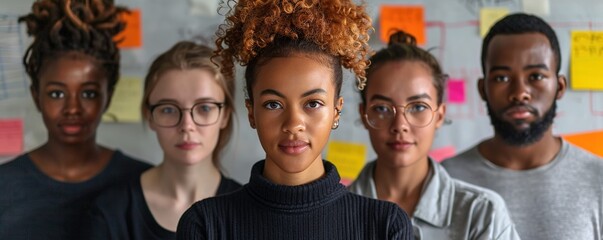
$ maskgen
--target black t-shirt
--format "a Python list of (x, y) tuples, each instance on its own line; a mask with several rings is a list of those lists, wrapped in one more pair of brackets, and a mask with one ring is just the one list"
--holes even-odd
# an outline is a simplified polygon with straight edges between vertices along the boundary
[(88, 180), (77, 183), (60, 182), (49, 177), (38, 169), (26, 153), (0, 166), (0, 239), (18, 240), (23, 239), (79, 239), (82, 222), (92, 202), (100, 192), (117, 183), (127, 181), (152, 166), (125, 155), (119, 151), (115, 151), (106, 167), (97, 175)]
[(325, 161), (325, 176), (310, 183), (298, 186), (285, 186), (272, 183), (263, 176), (264, 161), (260, 161), (253, 166), (249, 183), (239, 190), (229, 194), (206, 199), (196, 203), (184, 213), (178, 224), (177, 239), (182, 240), (205, 239), (240, 240), (275, 240), (279, 239), (296, 240), (309, 239), (316, 240), (385, 239), (408, 240), (412, 239), (412, 226), (409, 218), (403, 210), (393, 203), (367, 198), (351, 193), (339, 182), (340, 178), (334, 165)]
[[(86, 228), (89, 234), (83, 237), (90, 239), (105, 240), (112, 239), (151, 240), (170, 240), (176, 238), (176, 233), (166, 229), (159, 225), (153, 216), (145, 200), (141, 186), (140, 177), (133, 179), (128, 183), (109, 189), (101, 194), (95, 202), (90, 214)], [(241, 188), (240, 184), (231, 179), (222, 176), (215, 196), (231, 192)]]

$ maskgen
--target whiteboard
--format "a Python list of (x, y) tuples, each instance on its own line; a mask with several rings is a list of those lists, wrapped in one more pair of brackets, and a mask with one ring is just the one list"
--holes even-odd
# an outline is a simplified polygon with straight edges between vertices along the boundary
[[(515, 12), (522, 10), (522, 2), (518, 0), (414, 0), (382, 1), (368, 0), (367, 9), (374, 20), (374, 26), (378, 29), (379, 4), (416, 4), (425, 6), (427, 39), (426, 48), (436, 47), (433, 53), (441, 62), (445, 71), (454, 79), (465, 79), (466, 103), (458, 105), (449, 104), (447, 118), (453, 122), (438, 131), (433, 147), (455, 146), (457, 152), (468, 148), (493, 134), (485, 108), (476, 90), (477, 79), (481, 76), (480, 61), (481, 39), (478, 26), (479, 8), (485, 6), (504, 6)], [(178, 41), (200, 36), (206, 39), (213, 39), (213, 33), (224, 18), (218, 15), (199, 15), (191, 10), (191, 2), (210, 2), (216, 5), (218, 0), (193, 1), (189, 0), (121, 0), (117, 3), (142, 10), (143, 28), (143, 48), (122, 51), (122, 75), (144, 77), (150, 63), (157, 55)], [(249, 127), (244, 106), (242, 68), (237, 68), (236, 122), (235, 131), (231, 142), (224, 152), (222, 164), (226, 174), (243, 183), (248, 182), (251, 165), (265, 156), (254, 130)], [(556, 30), (561, 45), (562, 57), (562, 73), (566, 75), (569, 69), (568, 59), (570, 31), (574, 29), (591, 30), (603, 30), (603, 0), (550, 0), (550, 15), (544, 17)], [(23, 118), (25, 152), (32, 149), (46, 141), (46, 131), (40, 116), (34, 106), (28, 91), (29, 79), (18, 74), (9, 78), (1, 78), (4, 73), (0, 71), (0, 118)], [(553, 127), (556, 134), (580, 132), (603, 129), (603, 92), (579, 91), (569, 90), (558, 103), (558, 114)], [(140, 123), (102, 123), (98, 131), (98, 141), (102, 144), (119, 149), (138, 158), (155, 164), (161, 161), (162, 153), (152, 131)], [(366, 144), (368, 151), (367, 160), (375, 159), (375, 154), (371, 148), (367, 131), (362, 127), (357, 109), (360, 98), (354, 86), (355, 82), (352, 74), (345, 72), (342, 92), (345, 102), (339, 129), (332, 132), (331, 139)], [(10, 19), (28, 12), (32, 1), (14, 0), (1, 0), (0, 5), (0, 18)], [(378, 32), (371, 35), (371, 46), (378, 50), (385, 45), (378, 40)], [(23, 52), (28, 41), (22, 25), (19, 34), (22, 48), (16, 50)], [(0, 161), (6, 161), (13, 156), (2, 156)]]

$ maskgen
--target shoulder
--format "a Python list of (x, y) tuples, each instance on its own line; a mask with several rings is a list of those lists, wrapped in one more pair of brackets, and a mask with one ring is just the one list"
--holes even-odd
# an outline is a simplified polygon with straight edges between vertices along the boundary
[(372, 195), (372, 188), (374, 188), (374, 185), (372, 177), (376, 162), (377, 161), (373, 161), (366, 164), (361, 171), (357, 178), (348, 186), (348, 190), (354, 193), (364, 196), (374, 198)]
[[(387, 201), (372, 199), (357, 195), (349, 192), (347, 197), (361, 205), (356, 208), (350, 208), (353, 209), (358, 209), (359, 213), (352, 215), (360, 216), (364, 219), (376, 221), (377, 226), (384, 226), (386, 230), (387, 239), (411, 239), (413, 229), (411, 220), (407, 213), (395, 204)], [(371, 224), (367, 222), (366, 224)]]
[(441, 163), (444, 167), (448, 168), (448, 167), (457, 165), (462, 164), (470, 163), (476, 159), (480, 157), (477, 147), (480, 144), (477, 144), (462, 152), (450, 158), (446, 159)]
[(475, 206), (481, 206), (485, 208), (497, 208), (497, 209), (501, 208), (506, 210), (506, 205), (502, 197), (497, 193), (491, 190), (468, 183), (457, 179), (451, 178), (452, 183), (454, 184), (455, 190), (455, 198), (470, 202)]
[(30, 160), (26, 153), (0, 165), (0, 179), (8, 179), (6, 180), (1, 180), (0, 185), (4, 183), (5, 184), (12, 183), (14, 184), (17, 179), (23, 179), (27, 178), (26, 173), (32, 169), (33, 165)]
[(220, 195), (232, 192), (237, 190), (241, 188), (242, 186), (241, 184), (234, 180), (225, 176), (222, 173), (221, 179), (216, 195)]
[(132, 173), (140, 173), (152, 167), (152, 165), (150, 164), (130, 156), (125, 154), (119, 150), (115, 150), (111, 159), (111, 161), (115, 163), (111, 165), (114, 166), (114, 167), (127, 172)]
[(113, 185), (100, 193), (96, 198), (93, 203), (93, 207), (97, 209), (99, 212), (106, 213), (123, 213), (131, 205), (133, 201), (140, 200), (144, 201), (144, 199), (136, 199), (135, 197), (137, 196), (136, 191), (140, 191), (139, 187), (140, 185), (140, 177), (136, 178), (133, 178), (126, 182), (118, 184)]

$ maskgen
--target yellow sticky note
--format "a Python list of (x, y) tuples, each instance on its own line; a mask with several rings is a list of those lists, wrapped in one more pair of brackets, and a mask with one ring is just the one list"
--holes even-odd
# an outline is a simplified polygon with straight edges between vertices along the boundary
[(103, 116), (103, 122), (140, 122), (141, 118), (140, 113), (140, 104), (142, 97), (142, 81), (140, 78), (132, 77), (122, 77), (118, 82), (114, 91), (110, 107)]
[(581, 133), (564, 135), (562, 136), (565, 140), (586, 150), (598, 156), (603, 157), (603, 130), (598, 131), (589, 132)]
[(603, 31), (572, 31), (571, 36), (570, 70), (570, 81), (572, 89), (579, 90), (603, 90)]
[(366, 161), (366, 146), (362, 144), (353, 143), (349, 142), (337, 141), (331, 141), (328, 145), (326, 159), (334, 164), (337, 168), (340, 175), (342, 179), (342, 182), (351, 181), (355, 179), (362, 169)]
[(484, 37), (488, 32), (491, 27), (499, 20), (506, 16), (509, 12), (508, 8), (500, 7), (486, 7), (488, 8), (484, 8), (480, 9), (480, 36)]

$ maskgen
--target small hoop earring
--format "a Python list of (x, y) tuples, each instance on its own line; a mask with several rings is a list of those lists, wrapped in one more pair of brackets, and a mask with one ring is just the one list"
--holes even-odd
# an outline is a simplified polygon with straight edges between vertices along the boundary
[(334, 130), (338, 128), (339, 126), (339, 121), (337, 121), (333, 123), (332, 129)]
[(256, 127), (255, 123), (251, 122), (250, 121), (250, 126), (252, 129), (256, 129)]

